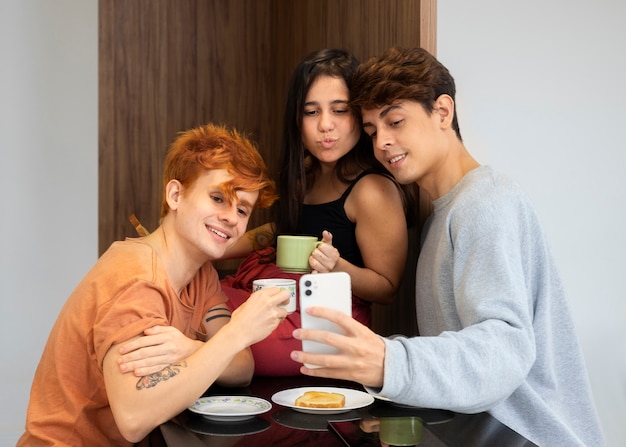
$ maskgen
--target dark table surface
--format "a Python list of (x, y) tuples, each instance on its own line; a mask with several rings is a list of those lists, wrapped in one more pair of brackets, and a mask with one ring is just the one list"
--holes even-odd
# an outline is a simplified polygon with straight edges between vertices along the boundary
[[(423, 427), (420, 446), (429, 447), (462, 446), (475, 447), (490, 446), (529, 447), (536, 446), (486, 413), (468, 415), (439, 410), (409, 408), (376, 399), (371, 405), (343, 413), (330, 415), (307, 414), (274, 403), (271, 399), (274, 393), (288, 389), (303, 387), (342, 387), (363, 391), (363, 387), (352, 382), (313, 378), (306, 376), (291, 377), (256, 377), (248, 388), (229, 388), (211, 387), (204, 396), (225, 395), (242, 395), (262, 398), (272, 403), (272, 408), (267, 412), (239, 422), (214, 422), (188, 410), (173, 420), (163, 425), (157, 430), (164, 439), (152, 444), (173, 447), (340, 447), (348, 445), (367, 447), (381, 446), (377, 432), (367, 433), (361, 429), (369, 422), (391, 417), (416, 418)], [(329, 421), (345, 421), (340, 425), (353, 433), (350, 445), (343, 441), (329, 426)]]

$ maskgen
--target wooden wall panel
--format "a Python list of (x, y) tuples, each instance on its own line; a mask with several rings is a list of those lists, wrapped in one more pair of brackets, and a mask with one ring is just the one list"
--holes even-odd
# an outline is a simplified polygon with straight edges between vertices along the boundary
[(164, 156), (168, 145), (178, 132), (197, 123), (196, 28), (196, 0), (177, 0), (175, 9), (165, 0), (145, 1), (107, 0), (99, 3), (100, 37), (99, 68), (100, 80), (99, 103), (99, 251), (104, 251), (112, 241), (136, 234), (127, 217), (135, 212), (147, 228), (155, 228), (158, 222), (161, 194), (161, 175)]
[[(277, 156), (274, 130), (280, 127), (280, 122), (275, 114), (270, 113), (269, 104), (272, 94), (270, 86), (273, 74), (269, 61), (270, 53), (269, 0), (200, 1), (198, 15), (200, 24), (198, 28), (198, 78), (198, 100), (201, 107), (197, 113), (206, 122), (227, 123), (246, 133), (255, 140), (271, 172), (275, 172)], [(269, 210), (256, 210), (250, 218), (249, 228), (269, 221)], [(239, 261), (231, 260), (216, 262), (218, 269), (226, 272), (235, 270)]]
[[(165, 151), (178, 132), (209, 121), (226, 123), (250, 134), (256, 140), (270, 170), (276, 175), (283, 110), (288, 79), (296, 64), (310, 52), (326, 47), (341, 47), (352, 51), (362, 60), (393, 45), (422, 46), (435, 54), (436, 0), (99, 0), (99, 250), (101, 254), (113, 241), (136, 235), (127, 217), (134, 212), (150, 231), (158, 226), (161, 194), (161, 176)], [(408, 265), (400, 299), (391, 306), (376, 306), (373, 325), (381, 333), (415, 333), (413, 296), (415, 249)], [(267, 221), (268, 212), (260, 211), (251, 216), (251, 226)], [(430, 200), (420, 196), (420, 220), (429, 212)], [(218, 264), (226, 270), (237, 265), (228, 262)], [(415, 229), (411, 247), (418, 247)]]

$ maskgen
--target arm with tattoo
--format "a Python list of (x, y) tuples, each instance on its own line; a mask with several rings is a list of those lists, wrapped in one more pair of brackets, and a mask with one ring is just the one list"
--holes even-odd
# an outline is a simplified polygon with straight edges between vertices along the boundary
[[(273, 288), (257, 291), (228, 318), (230, 311), (222, 304), (214, 307), (215, 311), (204, 316), (208, 338), (206, 342), (191, 340), (195, 349), (187, 358), (169, 363), (158, 371), (139, 378), (131, 374), (123, 374), (118, 363), (121, 344), (112, 345), (104, 357), (102, 365), (106, 392), (117, 427), (129, 442), (139, 442), (154, 428), (183, 411), (212, 384), (221, 379), (233, 383), (249, 381), (253, 374), (254, 364), (249, 346), (268, 336), (286, 316), (286, 310), (280, 306), (288, 297), (288, 292)], [(164, 326), (161, 335), (165, 334), (165, 339), (173, 334), (174, 340), (179, 340), (180, 331)], [(140, 335), (125, 343), (131, 343), (149, 337)], [(156, 352), (160, 349), (158, 344), (148, 346)], [(210, 318), (218, 315), (225, 317)]]
[(186, 368), (188, 364), (184, 361), (170, 365), (166, 367), (162, 370), (158, 372), (144, 376), (139, 378), (136, 385), (136, 389), (140, 390), (154, 387), (160, 382), (167, 380), (175, 376), (180, 372), (180, 368)]
[(248, 240), (254, 251), (265, 249), (269, 246), (273, 245), (275, 241), (275, 237), (274, 233), (265, 226), (261, 226), (247, 232), (245, 236)]
[(241, 237), (224, 255), (221, 259), (231, 259), (244, 258), (246, 257), (255, 251), (261, 250), (273, 245), (275, 241), (275, 228), (273, 223), (267, 223), (265, 224), (250, 230), (245, 233), (244, 237)]

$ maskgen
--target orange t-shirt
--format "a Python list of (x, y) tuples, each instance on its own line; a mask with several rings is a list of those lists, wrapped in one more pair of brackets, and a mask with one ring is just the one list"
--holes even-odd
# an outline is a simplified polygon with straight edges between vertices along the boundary
[(80, 445), (98, 446), (133, 445), (122, 437), (116, 425), (108, 402), (103, 375), (103, 359), (111, 346), (142, 334), (144, 330), (155, 325), (164, 325), (176, 327), (189, 338), (206, 340), (206, 333), (203, 323), (203, 317), (208, 309), (227, 300), (220, 287), (218, 274), (209, 261), (204, 265), (179, 297), (172, 288), (162, 262), (151, 247), (138, 239), (129, 239), (122, 242), (116, 242), (106, 251), (78, 285), (65, 304), (50, 334), (34, 378), (27, 415), (26, 431), (16, 446), (61, 445), (75, 446)]

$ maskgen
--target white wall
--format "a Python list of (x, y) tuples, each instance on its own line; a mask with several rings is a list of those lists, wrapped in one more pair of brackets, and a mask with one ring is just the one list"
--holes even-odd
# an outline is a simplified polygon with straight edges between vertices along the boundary
[[(626, 32), (620, 22), (626, 15), (626, 4), (619, 0), (565, 0), (510, 2), (491, 0), (444, 0), (438, 2), (438, 56), (457, 79), (460, 123), (466, 144), (479, 160), (519, 179), (534, 200), (548, 232), (569, 292), (600, 415), (610, 446), (626, 445), (626, 308), (621, 255), (626, 248), (626, 150), (620, 130), (626, 117)], [(97, 0), (0, 0), (0, 190), (2, 194), (0, 228), (0, 355), (4, 362), (0, 372), (0, 446), (13, 446), (22, 430), (30, 385), (45, 339), (64, 300), (97, 257)]]
[(457, 100), (461, 131), (466, 145), (479, 161), (509, 174), (523, 185), (535, 203), (548, 234), (568, 290), (573, 314), (586, 360), (597, 406), (609, 446), (626, 446), (626, 289), (624, 285), (624, 254), (626, 242), (626, 147), (623, 134), (626, 118), (626, 28), (622, 23), (626, 15), (626, 3), (622, 0), (528, 0), (520, 2), (493, 0), (443, 0), (438, 2), (438, 58), (449, 68), (457, 83)]
[(3, 365), (0, 369), (0, 446), (14, 446), (23, 429), (30, 384), (44, 344), (55, 318), (68, 295), (97, 258), (97, 33), (97, 0), (0, 0), (0, 190), (2, 194), (0, 226), (0, 355)]

